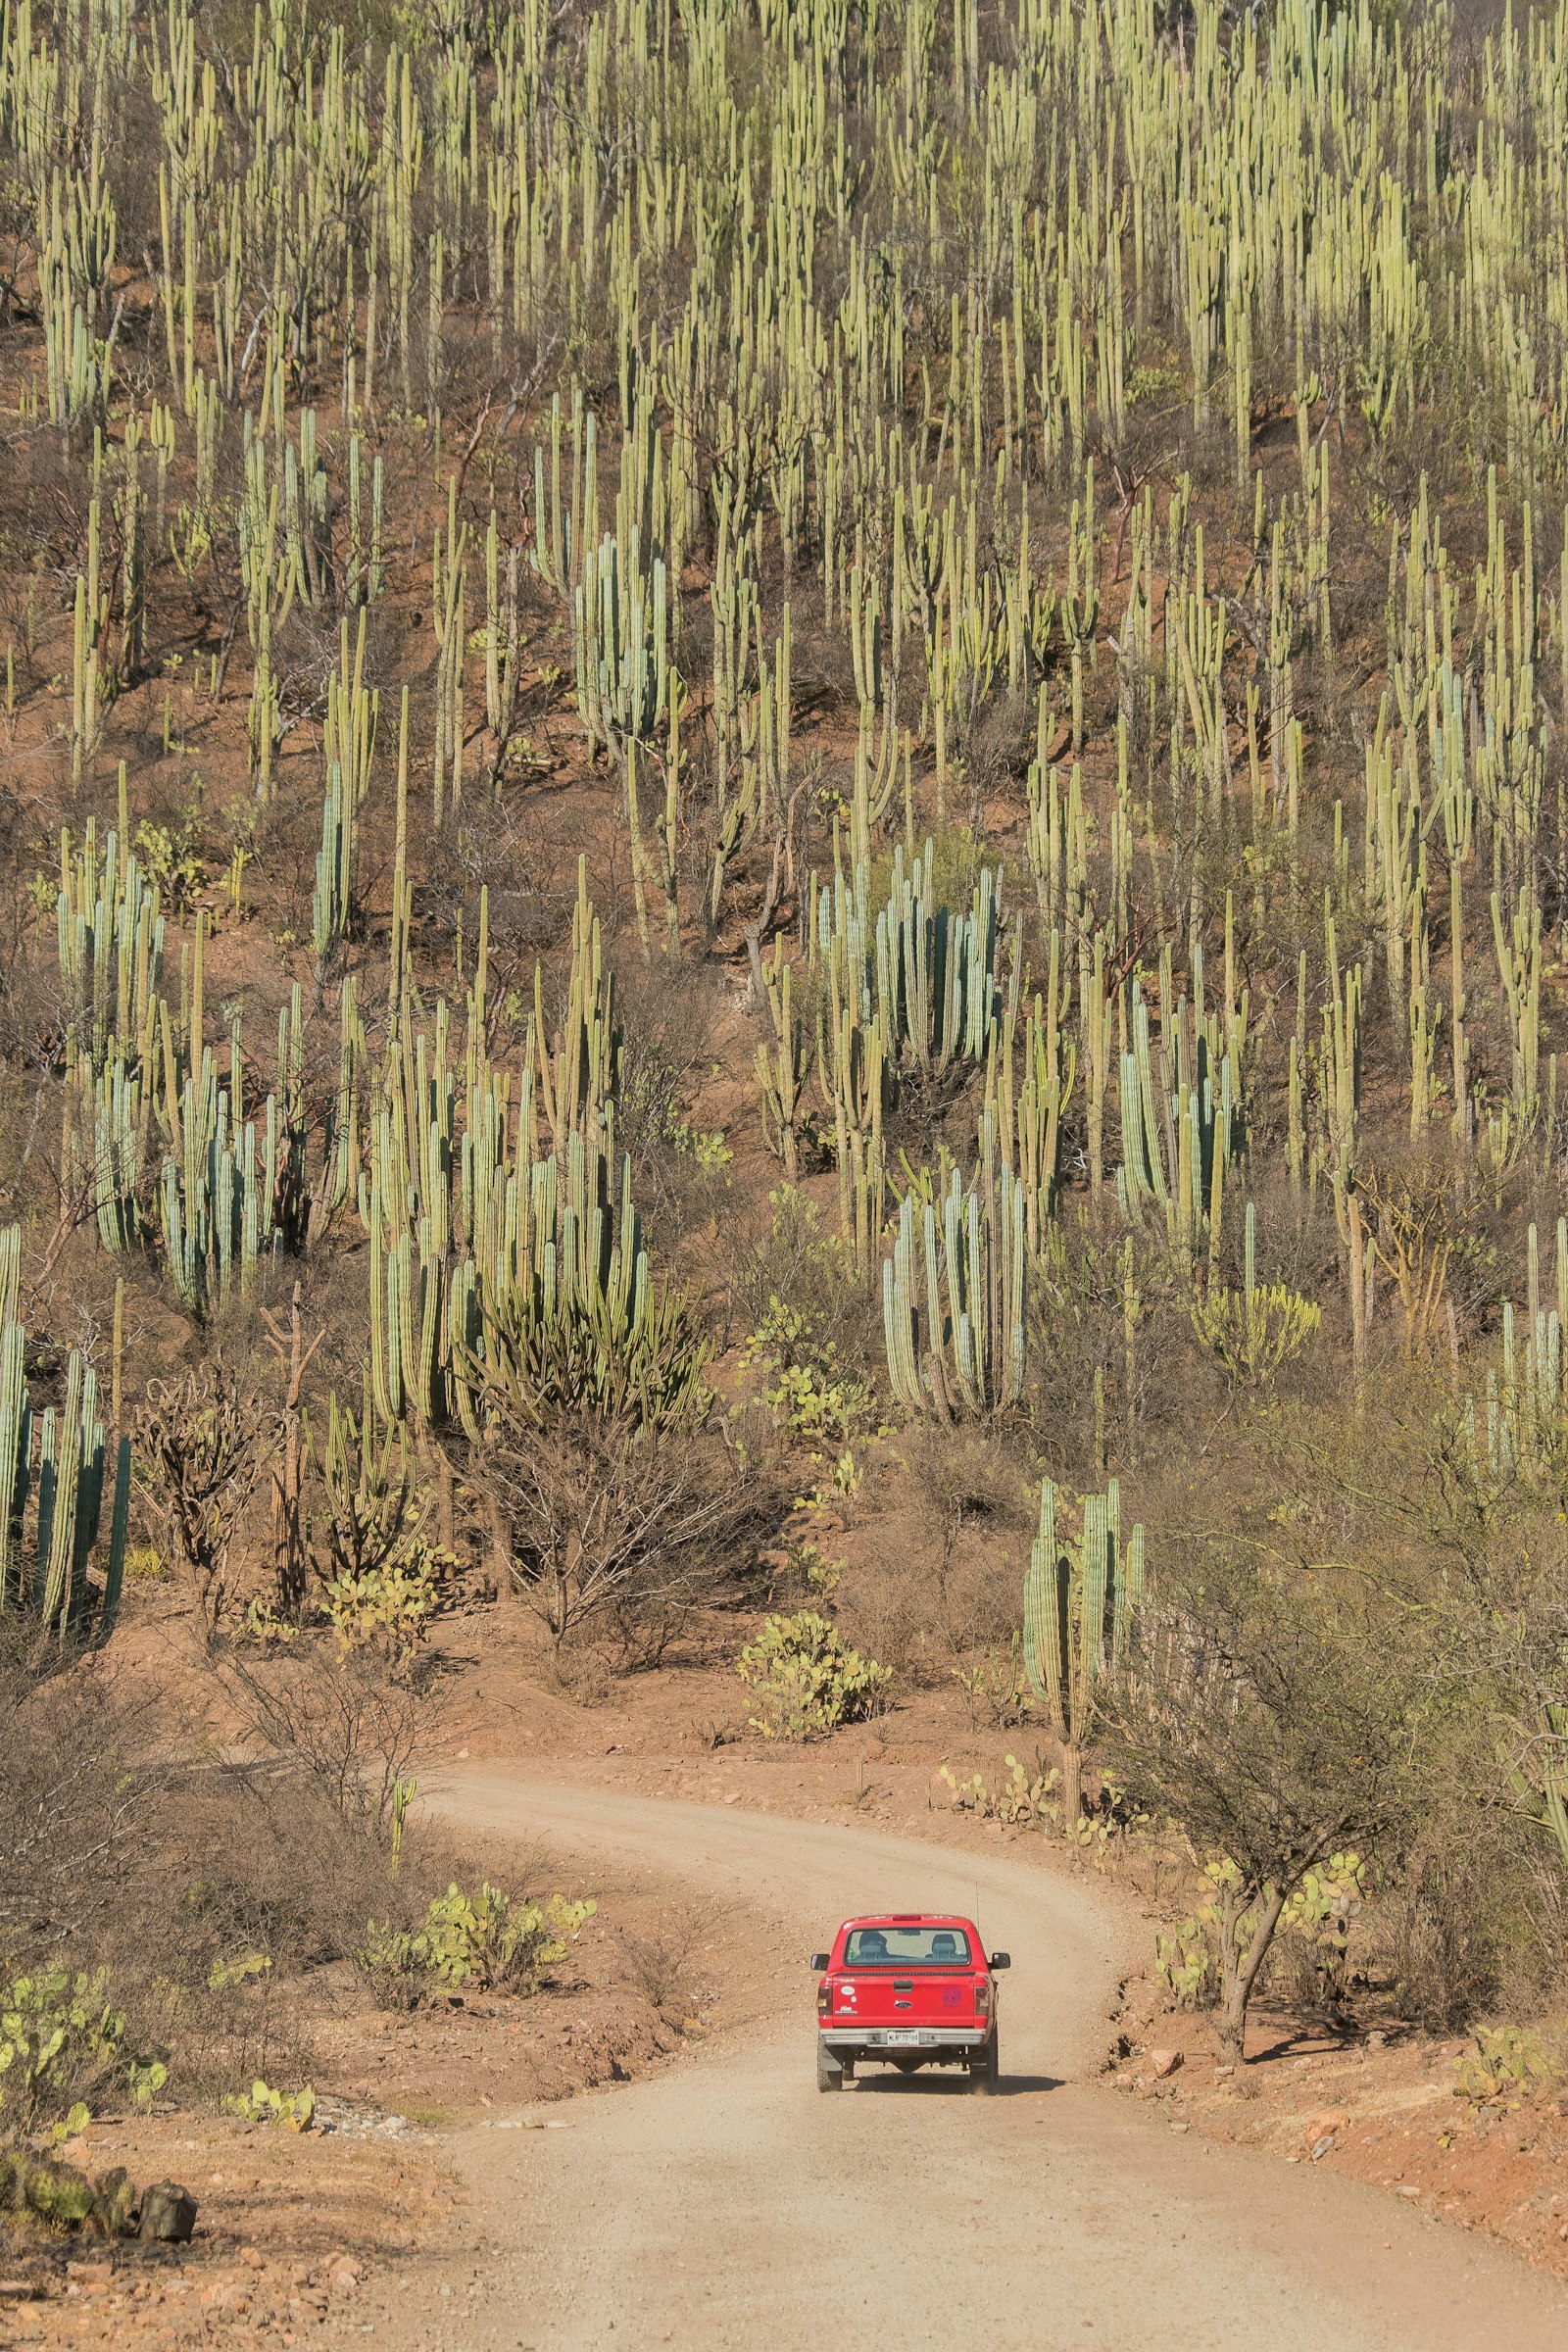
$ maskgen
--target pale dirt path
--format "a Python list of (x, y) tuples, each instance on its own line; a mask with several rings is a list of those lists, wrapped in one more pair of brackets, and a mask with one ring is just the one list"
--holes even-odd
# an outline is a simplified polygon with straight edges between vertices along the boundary
[[(779, 1962), (766, 2020), (658, 2078), (539, 2112), (567, 2129), (472, 2132), (452, 2144), (490, 2250), (445, 2300), (409, 2280), (400, 2302), (376, 2310), (375, 2341), (439, 2352), (556, 2352), (674, 2345), (686, 2352), (817, 2352), (822, 2345), (984, 2346), (987, 2352), (1564, 2352), (1568, 2297), (1503, 2252), (1345, 2179), (1207, 2143), (1072, 2082), (1095, 2045), (1121, 1933), (1111, 1904), (1008, 1853), (974, 1857), (873, 1832), (535, 1783), (490, 1766), (449, 1776), (435, 1800), (480, 1841), (558, 1836), (568, 1845), (778, 1916)], [(886, 2078), (829, 2098), (814, 2089), (809, 1951), (855, 1909), (975, 1909), (984, 1937), (1014, 1955), (1002, 2011), (1005, 2096), (986, 2101), (941, 2077)]]

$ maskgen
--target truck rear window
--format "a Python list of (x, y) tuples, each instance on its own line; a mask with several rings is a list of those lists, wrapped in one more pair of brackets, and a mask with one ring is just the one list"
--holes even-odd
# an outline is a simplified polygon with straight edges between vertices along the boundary
[(918, 1926), (854, 1929), (847, 1938), (844, 1964), (847, 1969), (885, 1966), (901, 1967), (966, 1968), (970, 1965), (969, 1937), (959, 1929)]

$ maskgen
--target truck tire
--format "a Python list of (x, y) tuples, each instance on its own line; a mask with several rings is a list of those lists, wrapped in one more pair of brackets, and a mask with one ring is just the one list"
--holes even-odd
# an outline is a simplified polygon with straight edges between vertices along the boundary
[(1000, 2086), (999, 2042), (998, 2033), (994, 2030), (987, 2042), (981, 2059), (969, 2067), (969, 2086), (972, 2091), (985, 2095), (996, 2093)]
[(837, 2091), (842, 2088), (845, 2078), (845, 2069), (840, 2063), (826, 2048), (819, 2043), (816, 2056), (816, 2076), (817, 2087), (820, 2092)]

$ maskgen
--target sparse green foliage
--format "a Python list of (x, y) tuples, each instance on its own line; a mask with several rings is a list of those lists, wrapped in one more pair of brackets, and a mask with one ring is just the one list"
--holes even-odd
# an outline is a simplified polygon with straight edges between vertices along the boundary
[(1003, 1759), (1008, 1778), (995, 1785), (988, 1785), (980, 1773), (960, 1782), (946, 1763), (939, 1769), (939, 1776), (951, 1790), (955, 1807), (1009, 1827), (1043, 1827), (1047, 1824), (1060, 1825), (1062, 1804), (1055, 1794), (1062, 1777), (1058, 1767), (1042, 1768), (1038, 1761), (1032, 1773), (1010, 1752)]
[(890, 1670), (860, 1657), (818, 1613), (805, 1609), (792, 1616), (768, 1616), (757, 1640), (743, 1650), (738, 1670), (757, 1710), (748, 1721), (766, 1740), (787, 1741), (802, 1740), (875, 1713), (892, 1679)]
[(766, 1312), (741, 1351), (742, 1370), (760, 1361), (769, 1373), (763, 1398), (793, 1435), (809, 1444), (848, 1444), (864, 1423), (875, 1402), (870, 1385), (840, 1370), (835, 1342), (816, 1338), (812, 1315), (773, 1295)]
[(222, 2102), (223, 2110), (250, 2122), (278, 2124), (298, 2132), (310, 2132), (316, 2113), (316, 2096), (313, 2085), (306, 2083), (297, 2092), (285, 2093), (259, 2078), (252, 2082), (249, 2092), (226, 2095)]
[(168, 2077), (162, 2058), (139, 2055), (125, 2046), (125, 2018), (110, 2001), (108, 1972), (74, 1972), (57, 1966), (12, 1975), (0, 1984), (0, 2137), (24, 2138), (45, 2123), (78, 2131), (88, 2119), (92, 2101), (109, 2094), (148, 2106)]
[(1480, 2027), (1475, 2034), (1475, 2047), (1454, 2061), (1455, 2088), (1477, 2104), (1514, 2102), (1561, 2080), (1565, 2064), (1563, 2049), (1550, 2047), (1539, 2033), (1505, 2024), (1494, 2028)]
[(435, 1989), (471, 1988), (524, 1994), (536, 1992), (547, 1975), (564, 1959), (572, 1941), (598, 1907), (592, 1900), (572, 1901), (554, 1895), (539, 1900), (514, 1897), (486, 1882), (473, 1896), (454, 1886), (431, 1902), (424, 1924), (410, 1933), (371, 1923), (355, 1959), (386, 2007), (414, 2006)]

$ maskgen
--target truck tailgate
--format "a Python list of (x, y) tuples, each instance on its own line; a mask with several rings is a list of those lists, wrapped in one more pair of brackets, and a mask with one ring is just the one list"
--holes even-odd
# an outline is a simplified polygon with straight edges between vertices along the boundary
[(832, 2022), (836, 2025), (859, 2024), (879, 2029), (975, 2025), (975, 1974), (971, 1971), (941, 1972), (924, 1970), (902, 1973), (880, 1969), (849, 1972), (833, 1981)]

